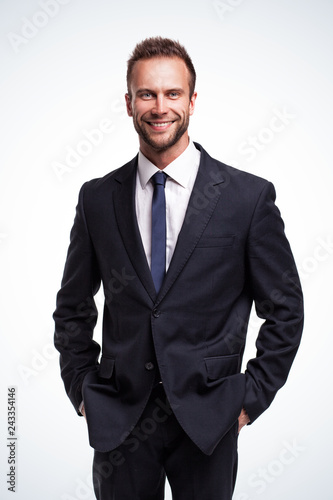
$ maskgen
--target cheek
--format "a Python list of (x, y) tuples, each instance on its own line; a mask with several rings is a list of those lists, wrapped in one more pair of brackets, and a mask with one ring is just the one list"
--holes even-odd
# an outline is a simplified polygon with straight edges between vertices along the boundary
[(181, 110), (179, 110), (179, 114), (180, 113), (185, 116), (186, 115), (191, 115), (193, 112), (192, 106), (190, 105), (189, 105), (188, 101), (185, 103), (184, 103)]
[(140, 106), (135, 106), (133, 110), (133, 114), (136, 118), (140, 118), (146, 114), (149, 111), (146, 106), (138, 105)]

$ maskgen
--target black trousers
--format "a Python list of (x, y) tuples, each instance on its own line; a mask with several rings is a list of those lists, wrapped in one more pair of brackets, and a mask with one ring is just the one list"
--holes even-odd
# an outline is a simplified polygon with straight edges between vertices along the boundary
[(101, 452), (95, 451), (93, 467), (93, 482), (97, 500), (164, 500), (165, 477), (168, 478), (174, 500), (231, 500), (237, 474), (237, 453), (238, 421), (219, 443), (212, 455), (208, 456), (201, 452), (185, 433), (177, 421), (169, 405), (162, 386), (160, 383), (154, 390), (140, 420), (128, 438), (116, 449), (110, 452)]

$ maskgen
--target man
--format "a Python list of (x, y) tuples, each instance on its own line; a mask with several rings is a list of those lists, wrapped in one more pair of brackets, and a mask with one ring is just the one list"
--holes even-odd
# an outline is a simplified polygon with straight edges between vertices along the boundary
[[(211, 158), (199, 144), (190, 141), (188, 133), (189, 117), (193, 114), (196, 100), (194, 67), (185, 49), (178, 42), (158, 37), (148, 39), (138, 44), (128, 62), (126, 106), (139, 137), (140, 151), (132, 161), (102, 178), (87, 182), (81, 189), (61, 288), (57, 298), (55, 344), (61, 355), (61, 370), (67, 392), (78, 413), (86, 416), (91, 446), (95, 449), (93, 485), (98, 499), (159, 500), (164, 498), (164, 482), (167, 475), (175, 500), (231, 500), (237, 469), (237, 437), (240, 429), (257, 418), (271, 403), (277, 391), (285, 382), (300, 341), (303, 320), (302, 295), (297, 273), (280, 214), (274, 203), (275, 193), (272, 184), (260, 178), (237, 170)], [(249, 316), (253, 301), (259, 317), (265, 320), (258, 334), (256, 358), (249, 361), (245, 373), (240, 373)], [(102, 282), (105, 296), (102, 348), (92, 339), (97, 313), (93, 298)]]

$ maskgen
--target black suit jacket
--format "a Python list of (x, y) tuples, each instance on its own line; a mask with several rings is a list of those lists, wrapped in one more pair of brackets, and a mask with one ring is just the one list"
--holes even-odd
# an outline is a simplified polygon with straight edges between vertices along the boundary
[[(61, 287), (57, 297), (55, 344), (61, 355), (61, 371), (67, 392), (77, 411), (83, 396), (91, 445), (97, 450), (108, 451), (118, 446), (127, 436), (140, 417), (156, 381), (155, 374), (158, 366), (166, 393), (177, 419), (187, 434), (205, 454), (210, 454), (222, 437), (235, 422), (244, 406), (252, 422), (270, 405), (277, 391), (285, 382), (300, 341), (303, 319), (302, 295), (297, 273), (280, 214), (274, 203), (275, 193), (273, 185), (262, 178), (232, 168), (210, 157), (199, 144), (194, 144), (201, 152), (201, 162), (184, 221), (171, 262), (160, 292), (156, 294), (137, 225), (134, 200), (137, 157), (119, 169), (82, 185)], [(245, 373), (240, 373), (250, 311), (254, 301), (258, 315), (265, 320), (257, 337), (257, 356), (248, 363)], [(105, 299), (102, 348), (92, 339), (97, 313), (93, 298), (101, 283), (104, 289)]]

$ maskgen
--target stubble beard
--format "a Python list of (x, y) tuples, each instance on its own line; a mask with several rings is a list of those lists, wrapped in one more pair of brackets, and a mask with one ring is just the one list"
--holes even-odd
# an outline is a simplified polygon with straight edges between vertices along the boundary
[[(176, 144), (184, 134), (187, 130), (189, 125), (189, 115), (186, 115), (171, 135), (167, 135), (166, 139), (160, 138), (158, 140), (154, 140), (153, 133), (151, 133), (145, 128), (150, 126), (149, 125), (141, 126), (138, 121), (137, 117), (133, 117), (133, 122), (135, 130), (145, 143), (157, 152), (162, 152), (167, 150)], [(177, 121), (174, 123), (178, 123), (178, 119)]]

